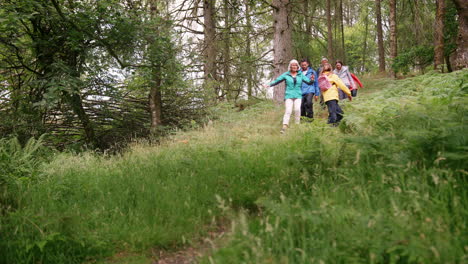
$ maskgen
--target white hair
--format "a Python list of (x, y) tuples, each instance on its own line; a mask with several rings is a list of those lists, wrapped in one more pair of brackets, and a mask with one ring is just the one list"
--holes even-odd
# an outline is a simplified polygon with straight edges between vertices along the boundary
[(300, 67), (300, 66), (298, 61), (294, 59), (292, 60), (291, 60), (288, 66), (288, 71), (291, 71), (291, 65), (294, 63), (296, 63), (298, 67), (298, 71)]

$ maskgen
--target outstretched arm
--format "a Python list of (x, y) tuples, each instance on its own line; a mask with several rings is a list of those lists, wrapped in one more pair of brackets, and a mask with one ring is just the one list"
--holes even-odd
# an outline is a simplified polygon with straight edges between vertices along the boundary
[(336, 76), (333, 80), (339, 89), (341, 89), (344, 93), (348, 95), (349, 100), (351, 101), (352, 99), (351, 93), (349, 89), (338, 76), (334, 75)]
[(276, 79), (269, 84), (270, 87), (273, 86), (277, 85), (285, 80), (285, 76), (283, 74), (281, 75)]

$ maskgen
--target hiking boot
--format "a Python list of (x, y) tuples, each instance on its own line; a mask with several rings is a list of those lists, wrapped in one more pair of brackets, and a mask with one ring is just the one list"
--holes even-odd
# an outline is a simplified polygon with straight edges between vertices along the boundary
[(287, 125), (283, 125), (282, 129), (281, 129), (280, 133), (283, 134), (287, 131), (285, 130), (289, 127)]

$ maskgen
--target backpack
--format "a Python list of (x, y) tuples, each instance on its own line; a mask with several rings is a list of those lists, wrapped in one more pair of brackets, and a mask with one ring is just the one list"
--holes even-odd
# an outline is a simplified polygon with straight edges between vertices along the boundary
[(318, 83), (319, 87), (322, 92), (326, 91), (332, 87), (332, 86), (329, 79), (325, 74), (321, 74), (318, 79)]

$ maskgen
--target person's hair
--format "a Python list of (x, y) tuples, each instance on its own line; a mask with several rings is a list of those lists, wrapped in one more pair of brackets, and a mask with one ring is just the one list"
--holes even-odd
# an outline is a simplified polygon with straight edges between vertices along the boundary
[(309, 65), (310, 65), (310, 63), (308, 59), (306, 58), (304, 58), (300, 61), (301, 65), (304, 61), (305, 62)]
[(340, 60), (336, 60), (335, 65), (339, 63), (340, 64), (343, 66), (343, 62)]
[(291, 60), (288, 66), (288, 71), (291, 71), (291, 67), (293, 63), (296, 63), (298, 67), (298, 71), (300, 67), (300, 66), (298, 61), (294, 59), (292, 60)]
[(330, 63), (325, 63), (322, 67), (320, 73), (321, 74), (326, 71), (332, 71), (333, 69)]
[(328, 59), (324, 57), (322, 57), (321, 62), (326, 61), (328, 61)]

